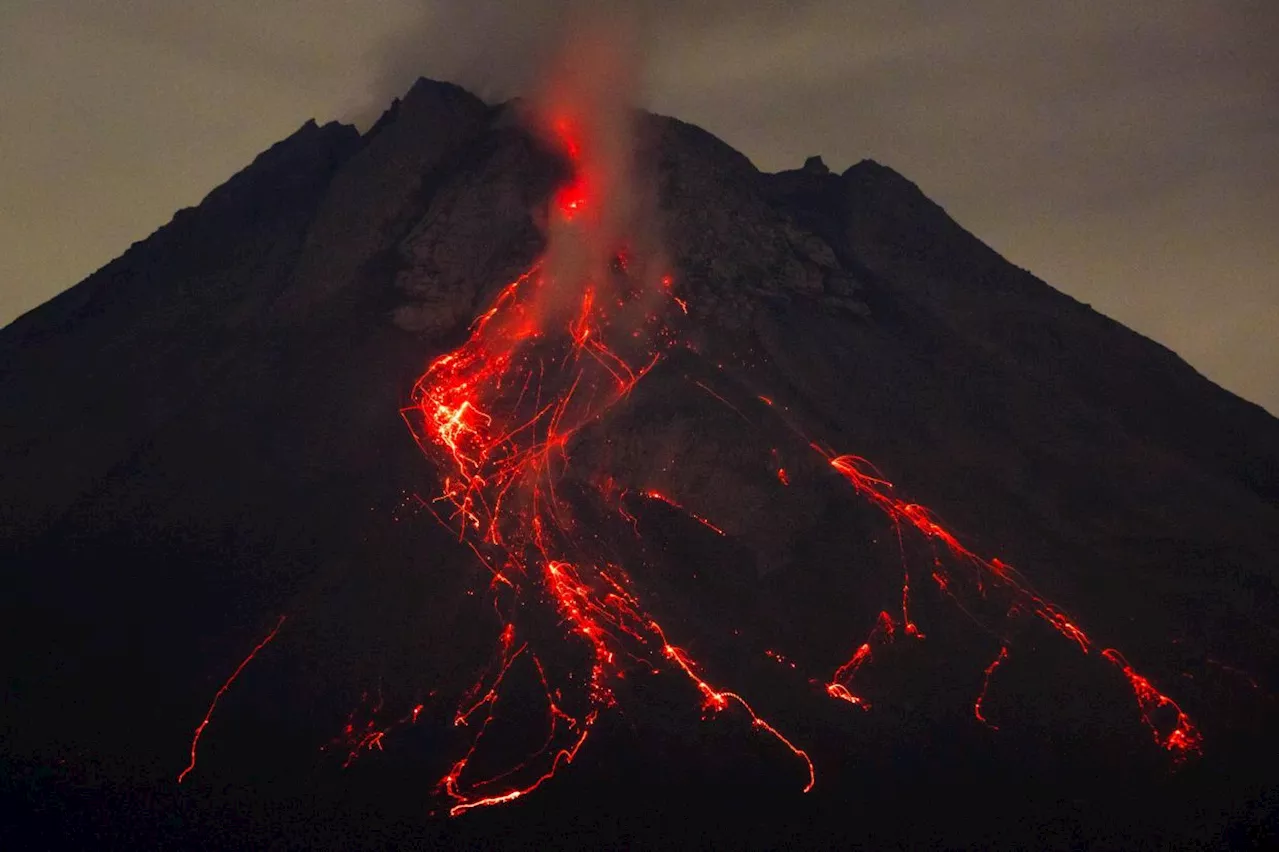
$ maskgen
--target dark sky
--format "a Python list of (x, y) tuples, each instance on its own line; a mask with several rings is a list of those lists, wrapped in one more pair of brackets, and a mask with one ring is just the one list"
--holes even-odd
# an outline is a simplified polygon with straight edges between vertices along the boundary
[[(1146, 0), (898, 2), (692, 3), (647, 0), (606, 4), (648, 57), (644, 106), (703, 125), (768, 170), (794, 167), (817, 152), (837, 171), (867, 156), (903, 172), (960, 222), (1019, 266), (1177, 351), (1208, 377), (1277, 411), (1277, 7), (1275, 2)], [(308, 118), (367, 121), (419, 74), (454, 80), (493, 100), (519, 91), (578, 3), (426, 3), (419, 0), (226, 0), (212, 5), (164, 0), (8, 0), (0, 8), (0, 322), (6, 322), (80, 279), (158, 227)]]

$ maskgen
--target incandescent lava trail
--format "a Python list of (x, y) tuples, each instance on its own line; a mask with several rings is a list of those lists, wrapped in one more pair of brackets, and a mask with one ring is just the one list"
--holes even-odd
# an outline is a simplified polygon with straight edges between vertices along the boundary
[[(815, 443), (810, 446), (828, 459), (830, 466), (851, 484), (858, 494), (888, 515), (900, 539), (904, 530), (912, 531), (931, 544), (941, 544), (952, 565), (966, 570), (964, 575), (957, 574), (936, 554), (931, 575), (940, 592), (994, 634), (1001, 635), (1004, 627), (978, 615), (993, 604), (1004, 605), (1004, 622), (1023, 612), (1032, 614), (1088, 655), (1097, 648), (1094, 642), (1063, 610), (1034, 590), (1018, 572), (998, 559), (983, 559), (958, 541), (925, 507), (896, 498), (892, 485), (867, 460), (851, 455), (834, 455)], [(1202, 737), (1186, 713), (1172, 699), (1156, 690), (1149, 680), (1135, 672), (1115, 649), (1104, 649), (1100, 655), (1122, 671), (1134, 693), (1142, 720), (1150, 729), (1157, 744), (1179, 761), (1201, 750)], [(893, 638), (893, 617), (883, 611), (870, 637), (834, 675), (827, 691), (834, 697), (850, 700), (857, 697), (849, 690), (850, 681), (877, 641)], [(984, 670), (981, 691), (973, 706), (975, 719), (996, 730), (983, 714), (982, 706), (995, 671), (1011, 656), (1007, 639), (995, 660)], [(909, 615), (910, 571), (904, 556), (901, 619), (904, 633), (923, 638)]]
[[(612, 481), (592, 495), (564, 477), (576, 438), (622, 404), (671, 349), (688, 346), (676, 329), (688, 311), (636, 211), (625, 152), (616, 135), (628, 122), (599, 101), (550, 100), (538, 117), (539, 127), (567, 165), (568, 176), (549, 201), (547, 250), (531, 269), (500, 290), (459, 347), (434, 359), (420, 377), (402, 414), (419, 445), (440, 470), (441, 493), (424, 505), (468, 547), (488, 572), (488, 594), (498, 619), (496, 648), (486, 669), (459, 700), (451, 722), (470, 736), (439, 782), (453, 815), (514, 801), (538, 789), (576, 759), (600, 718), (618, 703), (616, 684), (631, 671), (681, 676), (705, 715), (730, 714), (796, 762), (796, 786), (807, 793), (816, 783), (811, 756), (739, 693), (711, 685), (702, 665), (672, 640), (642, 599), (640, 584), (603, 549), (581, 500), (594, 500), (642, 533)], [(911, 616), (913, 566), (907, 558), (906, 537), (925, 541), (935, 553), (930, 575), (941, 598), (952, 602), (1000, 641), (998, 657), (975, 673), (974, 719), (995, 730), (984, 704), (998, 671), (1012, 653), (1014, 616), (1032, 616), (1090, 656), (1098, 647), (1074, 620), (998, 559), (980, 557), (960, 542), (924, 507), (898, 498), (891, 483), (863, 458), (834, 453), (801, 437), (865, 501), (887, 515), (902, 546), (901, 596), (880, 614), (865, 641), (828, 677), (814, 680), (829, 696), (867, 711), (873, 708), (854, 690), (856, 677), (882, 647), (903, 637), (922, 642), (926, 635)], [(1117, 651), (1098, 652), (1125, 676), (1156, 743), (1179, 759), (1200, 749), (1201, 736), (1181, 708), (1130, 667)], [(512, 750), (500, 704), (524, 701), (531, 683), (542, 708), (540, 728), (526, 748)], [(348, 723), (348, 762), (362, 750), (383, 747), (385, 728)], [(667, 504), (721, 537), (727, 534), (714, 520), (694, 513), (663, 492), (642, 488), (636, 495)], [(751, 424), (750, 416), (707, 383), (689, 380)], [(758, 395), (762, 416), (778, 416), (785, 406)], [(790, 487), (796, 476), (773, 459), (779, 487)], [(422, 704), (400, 721), (417, 723)]]
[(177, 777), (177, 782), (181, 784), (188, 774), (194, 770), (197, 760), (197, 750), (200, 738), (210, 722), (214, 710), (218, 702), (258, 653), (275, 638), (286, 620), (287, 616), (281, 615), (272, 630), (249, 652), (215, 694), (204, 716), (195, 729), (190, 743), (189, 762)]
[[(616, 171), (602, 166), (596, 155), (603, 146), (578, 112), (555, 113), (545, 124), (572, 171), (551, 202), (549, 250), (537, 266), (498, 293), (492, 307), (477, 319), (465, 344), (430, 363), (403, 414), (423, 448), (443, 466), (437, 515), (473, 550), (491, 574), (490, 588), (502, 625), (494, 664), (462, 701), (454, 723), (475, 731), (469, 748), (441, 780), (443, 791), (453, 800), (452, 813), (509, 802), (537, 788), (578, 755), (600, 714), (617, 703), (611, 685), (631, 667), (657, 672), (661, 666), (686, 677), (698, 691), (705, 714), (734, 709), (757, 731), (771, 738), (801, 762), (801, 789), (812, 789), (815, 773), (807, 753), (762, 717), (739, 694), (710, 685), (688, 653), (670, 642), (658, 621), (642, 605), (627, 572), (593, 549), (591, 536), (557, 488), (575, 435), (624, 400), (676, 340), (661, 318), (670, 281), (649, 257), (635, 255), (618, 226), (629, 218), (610, 206), (611, 193), (620, 192)], [(518, 665), (531, 668), (544, 692), (546, 735), (533, 752), (494, 774), (472, 771), (472, 760), (490, 730), (510, 675)], [(529, 604), (554, 610), (559, 627), (549, 632), (524, 614)], [(678, 505), (656, 491), (644, 496)], [(710, 529), (721, 532), (709, 519), (695, 518)]]
[[(472, 731), (469, 744), (440, 781), (454, 814), (523, 798), (576, 759), (600, 716), (616, 704), (614, 684), (630, 670), (680, 673), (696, 688), (704, 714), (733, 710), (801, 762), (800, 788), (808, 792), (816, 781), (810, 756), (736, 693), (708, 684), (698, 663), (674, 643), (643, 604), (630, 574), (595, 548), (593, 530), (575, 515), (573, 501), (558, 492), (575, 437), (625, 400), (671, 348), (684, 345), (673, 326), (671, 279), (649, 258), (636, 258), (608, 211), (609, 174), (593, 167), (591, 137), (582, 114), (568, 112), (544, 122), (572, 172), (551, 200), (549, 252), (525, 274), (501, 290), (460, 347), (435, 359), (418, 381), (403, 415), (423, 450), (441, 466), (442, 491), (430, 505), (437, 518), (456, 532), (490, 573), (489, 591), (500, 622), (498, 646), (487, 672), (466, 692), (453, 717), (454, 725)], [(911, 534), (937, 546), (931, 576), (942, 593), (998, 636), (1005, 632), (999, 618), (978, 617), (995, 606), (1007, 622), (1013, 614), (1031, 613), (1088, 655), (1095, 644), (1067, 614), (1032, 589), (1013, 569), (996, 559), (983, 559), (963, 545), (923, 506), (898, 499), (891, 484), (861, 457), (833, 453), (810, 443), (857, 494), (889, 517), (900, 540)], [(475, 769), (474, 759), (501, 720), (496, 711), (520, 666), (541, 686), (545, 728), (532, 748), (497, 768)], [(925, 634), (911, 618), (911, 571), (904, 548), (901, 601), (878, 617), (870, 636), (828, 680), (825, 694), (868, 711), (871, 706), (853, 690), (855, 677), (881, 646), (901, 635), (923, 641)], [(1178, 757), (1199, 750), (1200, 735), (1182, 710), (1109, 649), (1100, 655), (1123, 671), (1157, 743)], [(993, 729), (982, 708), (996, 670), (1010, 656), (1011, 639), (1003, 637), (998, 657), (982, 672), (972, 715)], [(658, 491), (644, 489), (638, 496), (668, 504), (722, 537), (723, 529)], [(640, 531), (621, 496), (602, 488), (599, 498)], [(553, 613), (556, 627), (550, 631), (529, 612)], [(698, 385), (750, 422), (745, 413), (699, 381)], [(792, 477), (779, 466), (776, 478), (785, 487)], [(769, 409), (778, 408), (771, 398), (758, 398)], [(556, 252), (575, 253), (571, 264)]]

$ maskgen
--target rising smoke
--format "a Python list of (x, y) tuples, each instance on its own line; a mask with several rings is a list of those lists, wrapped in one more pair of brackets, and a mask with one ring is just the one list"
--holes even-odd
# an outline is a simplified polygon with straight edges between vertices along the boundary
[[(642, 56), (638, 43), (627, 34), (634, 31), (596, 18), (574, 24), (548, 63), (527, 110), (526, 120), (551, 148), (567, 158), (571, 176), (554, 197), (547, 225), (547, 246), (543, 260), (548, 306), (556, 313), (578, 309), (584, 285), (597, 287), (608, 301), (638, 315), (648, 310), (664, 271), (652, 180), (643, 179), (637, 153), (639, 112), (635, 109), (642, 78)], [(639, 326), (639, 316), (632, 316), (634, 322), (621, 324), (632, 329)]]
[[(812, 6), (813, 0), (785, 3), (748, 3), (725, 0), (596, 0), (531, 0), (517, 4), (485, 0), (463, 3), (416, 3), (415, 13), (390, 36), (379, 42), (370, 56), (373, 79), (365, 98), (343, 117), (367, 128), (393, 98), (403, 95), (420, 75), (458, 84), (493, 104), (531, 93), (568, 42), (565, 32), (580, 33), (593, 29), (618, 48), (626, 44), (639, 55), (657, 56), (668, 41), (722, 32), (727, 22), (750, 21), (753, 27), (768, 30)], [(645, 104), (643, 77), (637, 74), (633, 103)]]

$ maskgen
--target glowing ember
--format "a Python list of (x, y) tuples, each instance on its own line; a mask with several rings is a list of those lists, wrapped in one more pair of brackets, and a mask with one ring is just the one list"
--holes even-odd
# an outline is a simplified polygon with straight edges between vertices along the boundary
[(686, 509), (673, 499), (653, 490), (643, 492), (644, 497), (662, 502), (686, 514), (690, 517), (717, 534), (723, 536), (725, 535), (724, 531), (709, 520)]
[(827, 692), (831, 697), (846, 701), (865, 710), (870, 707), (865, 700), (851, 692), (849, 687), (858, 670), (872, 658), (873, 646), (893, 642), (895, 629), (892, 617), (886, 612), (882, 611), (878, 617), (875, 625), (866, 640), (853, 652), (852, 656), (835, 671), (830, 682), (826, 687)]

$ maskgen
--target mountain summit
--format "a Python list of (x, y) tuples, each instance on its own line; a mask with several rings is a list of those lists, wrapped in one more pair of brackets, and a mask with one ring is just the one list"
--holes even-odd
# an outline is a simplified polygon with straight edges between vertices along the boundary
[(1174, 354), (1009, 264), (891, 168), (866, 160), (837, 175), (818, 157), (771, 175), (707, 132), (670, 117), (635, 115), (627, 215), (653, 226), (652, 240), (633, 234), (577, 279), (556, 241), (612, 231), (577, 116), (534, 128), (527, 104), (489, 105), (454, 85), (421, 79), (368, 131), (311, 121), (120, 258), (0, 332), (0, 551), (7, 569), (0, 748), (12, 837), (118, 845), (345, 846), (393, 842), (691, 846), (1039, 846), (1266, 843), (1275, 833), (1276, 419), (1203, 378)]

